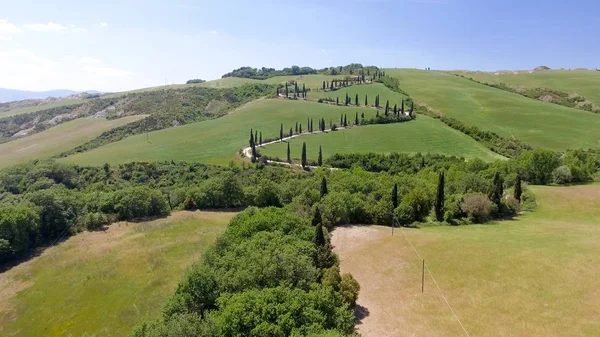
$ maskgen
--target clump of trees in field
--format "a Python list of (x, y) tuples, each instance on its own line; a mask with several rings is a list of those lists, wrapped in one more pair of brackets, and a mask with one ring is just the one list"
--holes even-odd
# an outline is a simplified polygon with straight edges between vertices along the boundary
[(207, 80), (199, 79), (191, 79), (187, 81), (186, 84), (196, 84), (205, 83), (206, 81)]
[(354, 63), (344, 66), (329, 67), (321, 69), (316, 69), (309, 67), (300, 67), (295, 65), (291, 67), (278, 70), (271, 68), (261, 67), (263, 68), (254, 68), (246, 66), (236, 69), (229, 73), (223, 75), (222, 78), (231, 77), (259, 79), (266, 79), (277, 76), (293, 76), (317, 74), (326, 75), (361, 75), (362, 78), (365, 74), (368, 76), (374, 75), (378, 72), (378, 68), (374, 66), (364, 66), (358, 63)]
[(294, 336), (309, 333), (318, 335), (347, 336), (352, 334), (355, 320), (353, 310), (360, 287), (350, 274), (340, 274), (338, 258), (333, 252), (318, 209), (309, 217), (298, 217), (283, 209), (271, 208), (260, 209), (250, 208), (233, 218), (227, 229), (203, 259), (191, 267), (179, 284), (174, 295), (167, 301), (161, 320), (141, 324), (132, 332), (132, 337), (166, 336), (175, 331), (185, 331), (191, 336)]

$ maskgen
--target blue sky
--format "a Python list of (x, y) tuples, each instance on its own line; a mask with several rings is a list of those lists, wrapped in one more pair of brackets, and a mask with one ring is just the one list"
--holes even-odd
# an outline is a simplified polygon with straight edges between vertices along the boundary
[(530, 69), (543, 64), (553, 68), (600, 67), (600, 4), (594, 0), (566, 1), (405, 0), (287, 1), (182, 1), (130, 1), (56, 1), (0, 0), (0, 87), (28, 90), (59, 89), (117, 91), (173, 83), (182, 83), (191, 78), (215, 79), (232, 69), (247, 65), (281, 68), (292, 65), (322, 67), (356, 62), (383, 67), (488, 70), (511, 69)]

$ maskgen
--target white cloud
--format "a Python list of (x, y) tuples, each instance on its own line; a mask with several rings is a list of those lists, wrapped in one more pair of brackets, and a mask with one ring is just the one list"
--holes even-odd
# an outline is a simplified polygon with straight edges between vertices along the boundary
[(51, 22), (50, 23), (44, 24), (26, 24), (22, 26), (26, 29), (31, 30), (39, 32), (64, 32), (70, 29), (66, 26), (59, 24)]
[(214, 30), (209, 31), (213, 34), (217, 34), (217, 32), (218, 31)]
[(12, 35), (20, 32), (20, 28), (17, 26), (8, 22), (6, 19), (0, 19), (0, 41), (8, 41), (12, 40)]
[(102, 28), (106, 28), (108, 25), (109, 24), (105, 22), (101, 22), (100, 24), (99, 22), (99, 26)]
[(79, 63), (84, 64), (100, 64), (103, 62), (95, 58), (86, 56), (79, 59)]

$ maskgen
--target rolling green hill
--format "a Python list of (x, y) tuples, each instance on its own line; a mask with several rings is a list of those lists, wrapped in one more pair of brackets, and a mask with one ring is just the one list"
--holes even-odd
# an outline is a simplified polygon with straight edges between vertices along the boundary
[(595, 105), (600, 106), (600, 72), (593, 70), (549, 70), (545, 71), (533, 72), (524, 71), (504, 73), (497, 75), (493, 73), (483, 72), (468, 72), (460, 71), (452, 72), (472, 78), (478, 81), (490, 83), (504, 83), (514, 87), (541, 88), (548, 88), (570, 93), (575, 93), (584, 97)]
[[(353, 127), (347, 130), (340, 130), (325, 134), (321, 133), (294, 138), (290, 142), (292, 158), (300, 159), (301, 155), (302, 142), (307, 142), (307, 159), (316, 160), (318, 156), (318, 148), (322, 145), (324, 159), (336, 153), (367, 153), (371, 152), (384, 153), (397, 152), (418, 153), (432, 153), (459, 156), (470, 158), (477, 157), (487, 161), (504, 157), (492, 152), (468, 136), (447, 126), (438, 120), (420, 114), (415, 120), (410, 122), (380, 125), (372, 125)], [(285, 160), (287, 153), (287, 142), (272, 144), (259, 149), (260, 153), (272, 157), (278, 157)]]
[(0, 168), (31, 160), (50, 157), (75, 147), (98, 136), (103, 132), (144, 118), (146, 115), (137, 115), (111, 120), (92, 118), (80, 118), (67, 122), (61, 124), (30, 136), (20, 138), (10, 142), (0, 144)]
[(281, 123), (283, 123), (285, 133), (289, 132), (290, 127), (295, 128), (295, 122), (301, 123), (305, 131), (308, 118), (313, 118), (316, 125), (318, 118), (325, 117), (327, 124), (330, 120), (339, 122), (340, 114), (346, 113), (354, 116), (355, 112), (364, 113), (366, 117), (375, 115), (375, 109), (367, 108), (348, 108), (310, 102), (279, 99), (264, 99), (250, 103), (239, 109), (221, 118), (201, 122), (149, 133), (149, 141), (146, 141), (146, 135), (138, 135), (129, 137), (118, 142), (112, 143), (90, 151), (65, 158), (66, 162), (90, 165), (101, 165), (106, 162), (113, 163), (123, 163), (135, 160), (157, 161), (162, 160), (178, 160), (197, 161), (220, 164), (225, 164), (236, 158), (237, 151), (248, 144), (250, 129), (262, 131), (263, 139), (278, 137)]
[(600, 115), (584, 111), (535, 100), (502, 90), (493, 88), (443, 72), (397, 69), (388, 69), (385, 73), (399, 79), (401, 87), (405, 90), (418, 102), (444, 115), (456, 118), (466, 124), (476, 126), (481, 129), (494, 132), (506, 138), (514, 137), (534, 147), (541, 147), (559, 151), (574, 148), (600, 148)]

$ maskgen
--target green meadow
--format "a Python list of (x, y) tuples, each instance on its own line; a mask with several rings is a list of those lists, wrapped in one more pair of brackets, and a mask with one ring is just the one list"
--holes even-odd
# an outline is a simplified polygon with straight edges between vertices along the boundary
[(600, 71), (590, 70), (549, 70), (532, 72), (524, 71), (502, 73), (498, 75), (486, 72), (452, 72), (473, 78), (478, 81), (490, 83), (505, 83), (511, 86), (517, 87), (538, 88), (548, 88), (579, 95), (584, 97), (596, 105), (600, 106), (600, 75)]
[(305, 141), (307, 148), (307, 158), (317, 160), (319, 147), (321, 145), (324, 159), (336, 153), (367, 153), (371, 152), (384, 153), (396, 152), (417, 153), (433, 153), (471, 158), (477, 157), (487, 161), (504, 157), (492, 152), (471, 138), (447, 126), (438, 120), (425, 116), (420, 115), (414, 120), (409, 122), (379, 125), (370, 125), (354, 127), (324, 134), (320, 133), (298, 137), (285, 142), (272, 144), (259, 149), (260, 153), (273, 157), (278, 157), (285, 160), (287, 155), (287, 142), (291, 143), (290, 148), (292, 158), (300, 160), (302, 145)]
[(82, 336), (85, 332), (92, 336), (127, 336), (139, 322), (159, 318), (166, 299), (173, 293), (186, 268), (196, 261), (209, 246), (225, 229), (228, 222), (236, 214), (224, 212), (178, 212), (166, 218), (147, 222), (131, 223), (122, 222), (111, 225), (107, 231), (87, 232), (73, 236), (66, 241), (46, 250), (42, 255), (0, 274), (2, 301), (0, 305), (0, 336)]
[(93, 139), (105, 131), (142, 119), (146, 115), (135, 115), (112, 120), (89, 118), (80, 118), (60, 124), (38, 133), (20, 138), (6, 143), (0, 144), (0, 167), (7, 167), (19, 163), (35, 159), (47, 158), (68, 150)]
[(466, 124), (478, 127), (483, 130), (492, 131), (506, 138), (516, 138), (534, 147), (541, 147), (559, 151), (576, 148), (600, 148), (600, 115), (577, 109), (569, 108), (528, 98), (502, 90), (493, 88), (443, 72), (399, 69), (387, 69), (386, 74), (398, 78), (401, 86), (419, 103), (427, 106), (440, 114), (455, 118)]

